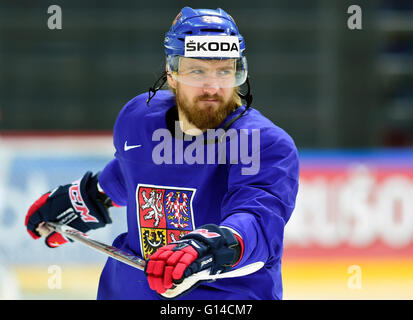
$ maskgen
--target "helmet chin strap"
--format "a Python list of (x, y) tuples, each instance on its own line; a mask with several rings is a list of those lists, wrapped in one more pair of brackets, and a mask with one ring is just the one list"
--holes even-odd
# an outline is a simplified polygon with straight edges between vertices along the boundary
[[(247, 77), (246, 82), (245, 82), (247, 86), (247, 91), (245, 94), (239, 93), (237, 94), (241, 97), (240, 98), (246, 101), (246, 108), (236, 117), (224, 124), (223, 129), (225, 131), (237, 120), (245, 114), (247, 110), (251, 107), (252, 100), (253, 98), (251, 93), (251, 89), (249, 81), (249, 77)], [(222, 138), (223, 137), (219, 138), (222, 139)]]
[(148, 98), (146, 102), (148, 107), (150, 101), (155, 95), (158, 90), (160, 90), (167, 81), (167, 72), (165, 71), (163, 71), (161, 75), (149, 89), (148, 94)]

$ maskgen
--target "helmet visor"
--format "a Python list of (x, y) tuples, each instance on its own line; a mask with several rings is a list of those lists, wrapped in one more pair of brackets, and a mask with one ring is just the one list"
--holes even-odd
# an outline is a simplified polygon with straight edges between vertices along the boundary
[(247, 63), (245, 57), (224, 59), (203, 59), (191, 58), (180, 56), (169, 56), (167, 60), (167, 65), (168, 73), (172, 78), (181, 83), (189, 86), (207, 88), (213, 87), (218, 88), (231, 88), (240, 86), (246, 81), (247, 75)]

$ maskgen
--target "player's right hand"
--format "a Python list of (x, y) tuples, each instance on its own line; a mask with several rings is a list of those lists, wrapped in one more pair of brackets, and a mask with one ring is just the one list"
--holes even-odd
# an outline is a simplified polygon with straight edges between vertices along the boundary
[(25, 219), (25, 225), (29, 234), (35, 239), (45, 236), (46, 245), (53, 248), (69, 241), (62, 235), (48, 229), (45, 222), (55, 222), (68, 225), (82, 232), (87, 232), (92, 229), (101, 228), (112, 221), (109, 215), (108, 208), (112, 205), (110, 199), (103, 193), (99, 192), (97, 175), (93, 175), (92, 172), (88, 172), (79, 180), (75, 181), (71, 184), (60, 186), (52, 191), (48, 192), (35, 201), (29, 209)]
[(195, 273), (208, 269), (211, 275), (228, 271), (242, 258), (242, 239), (237, 237), (227, 228), (222, 228), (217, 225), (211, 224), (206, 224), (187, 234), (177, 241), (160, 248), (149, 258), (145, 268), (145, 273), (148, 279), (149, 287), (162, 296), (169, 289), (173, 289), (173, 295), (168, 296), (175, 298), (187, 293), (195, 288), (203, 281), (192, 283), (188, 286), (185, 280)]

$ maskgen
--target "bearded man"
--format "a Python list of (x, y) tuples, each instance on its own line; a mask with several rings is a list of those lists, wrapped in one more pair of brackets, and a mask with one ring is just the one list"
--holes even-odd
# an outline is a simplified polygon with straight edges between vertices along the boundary
[[(115, 156), (98, 175), (88, 172), (79, 180), (44, 194), (30, 208), (26, 217), (26, 227), (33, 238), (45, 237), (47, 246), (56, 247), (68, 241), (64, 236), (48, 229), (44, 223), (48, 221), (65, 223), (83, 232), (102, 227), (111, 222), (108, 209), (113, 205), (126, 206), (128, 231), (115, 238), (113, 246), (147, 260), (144, 273), (112, 258), (108, 259), (101, 275), (97, 297), (101, 299), (160, 299), (165, 298), (214, 300), (282, 299), (281, 263), (283, 248), (284, 228), (294, 209), (298, 186), (299, 165), (297, 150), (292, 138), (253, 107), (245, 53), (245, 43), (232, 17), (223, 10), (184, 8), (178, 14), (164, 40), (166, 59), (165, 71), (150, 90), (132, 99), (123, 107), (114, 126)], [(212, 282), (200, 281), (188, 285), (188, 280), (195, 274), (207, 270), (212, 276), (255, 263), (260, 263), (264, 266), (254, 273), (242, 277), (221, 279)], [(172, 147), (163, 149), (175, 160), (171, 163), (161, 163), (153, 160), (153, 151), (160, 143), (153, 135), (159, 129), (172, 133), (161, 142)], [(216, 144), (222, 148), (214, 148), (216, 154), (204, 153), (205, 161), (194, 163), (183, 156), (195, 137), (199, 142), (198, 151)], [(255, 156), (260, 161), (259, 170), (252, 172), (245, 169), (245, 156)], [(207, 131), (212, 129), (235, 133), (224, 138), (208, 139)], [(160, 209), (155, 219), (150, 213), (149, 199)], [(218, 152), (223, 148), (227, 150), (224, 161), (219, 161)], [(230, 147), (234, 139), (238, 139), (238, 150)], [(247, 94), (241, 94), (241, 85), (247, 86)], [(251, 139), (254, 132), (259, 134), (259, 139)], [(144, 195), (157, 195), (150, 199)], [(161, 90), (166, 83), (169, 89)]]

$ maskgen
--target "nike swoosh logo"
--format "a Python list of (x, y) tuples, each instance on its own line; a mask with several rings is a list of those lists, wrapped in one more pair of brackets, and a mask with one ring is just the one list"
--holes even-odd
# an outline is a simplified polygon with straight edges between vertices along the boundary
[(128, 147), (127, 142), (126, 140), (124, 146), (124, 151), (127, 151), (131, 149), (137, 148), (143, 146), (141, 145), (129, 145)]

